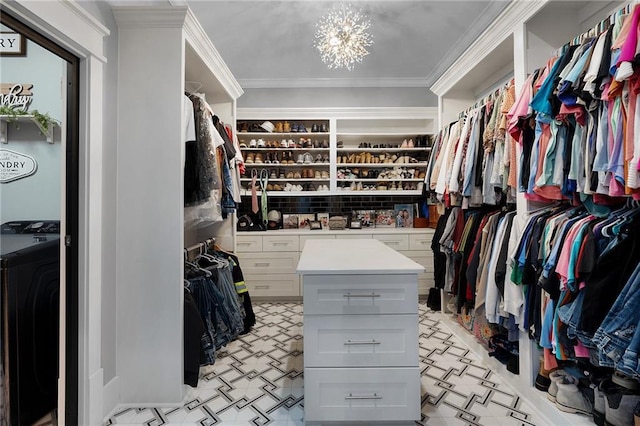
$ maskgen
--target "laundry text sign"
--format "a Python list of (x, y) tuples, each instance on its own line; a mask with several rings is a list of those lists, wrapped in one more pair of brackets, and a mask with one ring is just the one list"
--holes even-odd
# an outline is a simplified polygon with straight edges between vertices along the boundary
[(5, 56), (25, 56), (26, 39), (22, 36), (24, 35), (18, 33), (12, 32), (0, 32), (0, 55)]
[(33, 175), (37, 169), (37, 164), (35, 159), (28, 155), (6, 149), (0, 149), (0, 183), (6, 183), (27, 177)]

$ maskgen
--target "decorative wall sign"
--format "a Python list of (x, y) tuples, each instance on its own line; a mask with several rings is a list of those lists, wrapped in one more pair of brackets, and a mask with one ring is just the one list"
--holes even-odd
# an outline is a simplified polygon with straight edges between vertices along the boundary
[(27, 177), (35, 174), (37, 167), (36, 160), (31, 156), (3, 148), (4, 149), (0, 149), (0, 183), (6, 183)]
[(27, 83), (0, 83), (0, 107), (5, 106), (14, 109), (21, 109), (26, 111), (33, 98), (33, 91), (32, 93), (33, 84)]
[(26, 38), (22, 34), (14, 32), (0, 32), (0, 56), (26, 56)]

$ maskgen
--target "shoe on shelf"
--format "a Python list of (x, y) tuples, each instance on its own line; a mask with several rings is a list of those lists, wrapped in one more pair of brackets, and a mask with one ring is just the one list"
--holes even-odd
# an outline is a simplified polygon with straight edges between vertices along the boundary
[(284, 170), (280, 170), (279, 175), (279, 179), (285, 179), (286, 177), (285, 171)]
[(313, 162), (313, 156), (308, 152), (304, 154), (303, 159), (303, 163), (306, 164), (312, 164)]
[(314, 174), (314, 179), (321, 179), (321, 172), (318, 170), (316, 170)]
[(318, 153), (315, 158), (315, 163), (322, 163), (322, 154)]
[(407, 144), (407, 148), (414, 148), (414, 143), (413, 139), (409, 139), (408, 143)]
[(329, 132), (328, 131), (328, 128), (326, 124), (324, 123), (323, 122), (320, 126), (320, 130), (318, 131), (325, 133)]
[(239, 131), (242, 132), (247, 132), (248, 130), (248, 124), (247, 122), (243, 122), (240, 124)]
[[(632, 388), (638, 384), (621, 382), (616, 376), (615, 372), (612, 379), (606, 379), (602, 381), (600, 388), (604, 394), (605, 402), (605, 424), (616, 425), (628, 425), (633, 417), (635, 408), (640, 402), (640, 395), (637, 389)], [(631, 388), (627, 387), (631, 384)]]
[(400, 147), (401, 148), (407, 148), (408, 146), (408, 144), (407, 139), (404, 139)]
[(562, 380), (557, 382), (557, 391), (555, 404), (558, 409), (564, 412), (573, 413), (578, 413), (588, 415), (592, 415), (593, 407), (592, 402), (583, 393), (578, 386), (578, 380), (572, 376), (566, 374)]
[[(338, 140), (337, 143), (337, 148), (343, 148), (343, 142), (342, 140)], [(324, 140), (323, 142), (323, 149), (324, 147)]]
[(322, 162), (325, 163), (329, 163), (329, 155), (325, 153), (322, 157)]
[(256, 139), (251, 139), (249, 143), (249, 147), (251, 148), (255, 148), (257, 147), (257, 143)]
[(252, 164), (254, 163), (254, 159), (255, 155), (254, 153), (248, 153), (246, 157), (245, 162), (247, 164)]
[(263, 139), (259, 138), (261, 139), (258, 139), (257, 143), (257, 147), (260, 148), (264, 148), (266, 147), (266, 143)]
[(296, 145), (294, 141), (292, 140), (294, 139), (289, 139), (288, 142), (288, 148), (296, 148)]
[(265, 157), (265, 161), (264, 159), (265, 164), (270, 164), (272, 163), (271, 154), (269, 153), (267, 153)]
[(289, 122), (285, 121), (283, 124), (283, 131), (284, 133), (288, 133), (291, 132), (291, 126)]
[(283, 133), (283, 123), (281, 122), (277, 122), (275, 126), (274, 132), (279, 133)]
[(298, 132), (301, 133), (308, 133), (308, 130), (306, 128), (303, 124), (298, 124)]
[(257, 153), (255, 156), (254, 163), (257, 164), (262, 164), (264, 163), (262, 154), (261, 153)]
[(319, 130), (318, 125), (315, 123), (312, 125), (311, 132), (318, 132)]
[(557, 392), (558, 388), (557, 385), (567, 374), (563, 369), (557, 369), (549, 374), (549, 378), (551, 381), (548, 388), (547, 393), (547, 397), (550, 401), (555, 402), (556, 400)]

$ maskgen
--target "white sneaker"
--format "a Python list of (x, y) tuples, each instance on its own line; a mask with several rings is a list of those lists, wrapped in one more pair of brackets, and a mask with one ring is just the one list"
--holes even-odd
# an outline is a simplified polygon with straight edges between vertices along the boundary
[(567, 374), (564, 370), (558, 369), (549, 373), (549, 378), (551, 382), (547, 391), (547, 397), (550, 401), (554, 402), (556, 401), (556, 397), (558, 390), (557, 384), (562, 381)]
[(579, 389), (577, 385), (577, 379), (568, 375), (563, 378), (563, 380), (558, 382), (557, 383), (556, 407), (563, 412), (574, 413), (579, 413), (587, 415), (591, 415), (593, 410), (593, 406), (591, 402)]
[(249, 143), (249, 147), (254, 148), (257, 146), (257, 143), (255, 139), (251, 139)]
[(259, 148), (263, 148), (267, 145), (266, 144), (264, 140), (260, 138), (259, 140), (258, 138), (257, 147)]

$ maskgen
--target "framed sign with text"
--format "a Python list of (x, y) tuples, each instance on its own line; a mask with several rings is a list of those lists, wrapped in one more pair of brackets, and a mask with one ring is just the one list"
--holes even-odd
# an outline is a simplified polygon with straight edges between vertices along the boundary
[(26, 38), (22, 34), (14, 32), (0, 32), (0, 56), (26, 56)]

